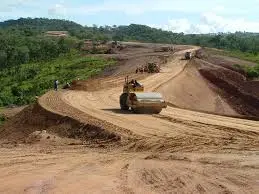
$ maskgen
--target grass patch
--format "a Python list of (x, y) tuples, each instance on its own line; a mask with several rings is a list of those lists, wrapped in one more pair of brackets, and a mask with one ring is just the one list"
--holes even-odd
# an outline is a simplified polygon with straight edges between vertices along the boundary
[(252, 54), (254, 53), (250, 53), (238, 51), (224, 51), (224, 53), (228, 56), (230, 56), (235, 57), (240, 59), (249, 61), (254, 62), (259, 64), (259, 55), (258, 53)]
[(257, 65), (253, 66), (249, 65), (245, 65), (235, 64), (233, 65), (235, 68), (240, 69), (245, 71), (248, 78), (252, 79), (259, 78), (259, 55), (257, 54), (247, 53), (239, 51), (229, 51), (223, 50), (207, 49), (208, 52), (213, 54), (217, 54), (220, 55), (233, 57), (238, 58), (244, 60), (253, 62), (258, 63)]
[(0, 115), (0, 125), (2, 125), (6, 120), (5, 116), (4, 115)]
[(258, 63), (259, 65), (259, 53), (253, 53), (237, 51), (220, 50), (213, 49), (207, 48), (205, 49), (210, 53), (217, 54), (221, 55), (226, 56), (234, 57), (239, 59), (248, 61)]
[(100, 58), (95, 57), (83, 56), (76, 52), (71, 52), (71, 53), (61, 56), (54, 60), (47, 62), (42, 62), (25, 64), (11, 68), (7, 68), (1, 69), (0, 76), (0, 106), (6, 106), (11, 104), (22, 105), (30, 103), (34, 101), (36, 96), (42, 95), (51, 88), (53, 88), (54, 79), (58, 79), (61, 85), (71, 81), (77, 78), (86, 79), (92, 76), (96, 75), (102, 71), (107, 67), (112, 65), (116, 62), (113, 60), (108, 60)]

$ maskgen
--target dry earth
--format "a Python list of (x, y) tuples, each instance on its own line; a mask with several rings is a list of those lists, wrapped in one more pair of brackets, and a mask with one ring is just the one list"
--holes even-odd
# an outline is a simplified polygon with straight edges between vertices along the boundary
[[(0, 157), (0, 193), (7, 193), (257, 193), (259, 189), (259, 122), (255, 121), (188, 110), (187, 109), (198, 109), (223, 114), (239, 115), (225, 100), (218, 95), (208, 81), (202, 78), (194, 64), (182, 59), (185, 49), (174, 54), (170, 62), (163, 66), (161, 73), (142, 77), (142, 81), (147, 91), (160, 91), (170, 103), (169, 107), (165, 109), (158, 115), (133, 114), (129, 112), (122, 112), (119, 108), (118, 99), (122, 89), (123, 77), (118, 74), (97, 81), (96, 86), (102, 85), (109, 86), (105, 90), (102, 86), (97, 90), (80, 87), (81, 90), (70, 90), (57, 92), (51, 91), (40, 98), (36, 108), (28, 108), (9, 121), (0, 131), (1, 142)], [(186, 109), (176, 108), (182, 106)]]

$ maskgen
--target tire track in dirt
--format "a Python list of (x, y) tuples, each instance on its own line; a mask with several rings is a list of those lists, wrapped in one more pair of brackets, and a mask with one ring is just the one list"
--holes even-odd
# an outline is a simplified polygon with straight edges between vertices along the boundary
[[(119, 108), (118, 100), (121, 93), (121, 87), (109, 88), (111, 89), (91, 92), (77, 91), (70, 91), (62, 92), (57, 94), (52, 92), (44, 96), (40, 99), (41, 105), (49, 107), (53, 112), (58, 111), (85, 122), (89, 120), (85, 115), (91, 115), (91, 119), (96, 118), (98, 125), (108, 125), (110, 130), (123, 136), (127, 136), (129, 134), (139, 140), (129, 144), (128, 148), (135, 150), (143, 150), (176, 151), (183, 150), (187, 151), (204, 149), (218, 151), (229, 149), (237, 150), (238, 149), (255, 150), (259, 144), (258, 136), (259, 123), (255, 121), (251, 121), (225, 117), (168, 107), (167, 109), (163, 110), (160, 116), (140, 115), (132, 114), (129, 112), (121, 112)], [(152, 91), (162, 86), (169, 81), (171, 81), (182, 73), (187, 65), (187, 61), (181, 60), (182, 56), (185, 51), (181, 51), (176, 54), (172, 61), (165, 66), (161, 73), (152, 75), (146, 78), (142, 81), (147, 91)], [(106, 81), (111, 82), (111, 77)], [(114, 82), (119, 81), (115, 77)], [(102, 79), (104, 85), (106, 80)]]
[[(25, 193), (36, 192), (59, 193), (167, 193), (256, 193), (259, 189), (258, 183), (259, 177), (258, 153), (259, 127), (259, 122), (209, 114), (169, 107), (162, 111), (160, 115), (136, 115), (129, 112), (121, 112), (117, 102), (123, 86), (93, 92), (73, 91), (50, 92), (39, 99), (39, 105), (48, 111), (66, 118), (72, 118), (82, 123), (99, 126), (108, 131), (118, 134), (123, 138), (130, 139), (123, 144), (113, 145), (107, 149), (90, 149), (86, 146), (44, 147), (39, 146), (17, 147), (10, 149), (1, 148), (0, 169), (2, 176), (0, 176), (0, 193)], [(179, 60), (180, 55), (164, 68), (162, 73), (153, 75), (143, 80), (147, 90), (153, 90), (162, 83), (166, 83), (184, 67), (186, 61)], [(117, 77), (108, 79), (109, 83), (117, 81)], [(105, 84), (105, 78), (101, 82)]]

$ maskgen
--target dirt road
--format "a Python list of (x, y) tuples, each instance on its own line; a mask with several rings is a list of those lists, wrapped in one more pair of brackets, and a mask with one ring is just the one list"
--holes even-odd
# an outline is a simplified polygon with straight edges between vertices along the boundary
[[(176, 145), (179, 144), (182, 150), (198, 149), (209, 149), (214, 147), (218, 148), (219, 147), (214, 145), (220, 144), (225, 148), (241, 147), (246, 147), (247, 143), (251, 141), (251, 147), (258, 145), (258, 136), (253, 135), (258, 135), (259, 123), (255, 121), (249, 121), (195, 112), (169, 107), (162, 111), (160, 115), (138, 115), (120, 111), (118, 100), (122, 89), (120, 86), (109, 90), (103, 90), (94, 92), (74, 91), (70, 91), (63, 93), (61, 98), (63, 102), (85, 113), (114, 124), (120, 127), (128, 129), (141, 138), (148, 139), (142, 143), (152, 147), (162, 146), (160, 142), (164, 141), (164, 144), (170, 144), (165, 147), (169, 150), (173, 149), (174, 151), (178, 149)], [(147, 91), (159, 90), (162, 87), (178, 77), (185, 69), (187, 61), (180, 59), (182, 55), (180, 51), (173, 61), (166, 66), (160, 74), (155, 74), (147, 78), (142, 81)], [(167, 92), (171, 91), (169, 88)]]
[[(256, 193), (259, 189), (259, 122), (255, 121), (213, 115), (170, 107), (164, 110), (158, 115), (136, 115), (129, 112), (120, 112), (118, 100), (123, 87), (115, 87), (110, 89), (91, 92), (81, 91), (52, 92), (48, 93), (39, 99), (39, 104), (47, 110), (65, 116), (71, 117), (81, 121), (89, 122), (87, 115), (119, 127), (115, 132), (123, 136), (132, 138), (129, 143), (121, 147), (110, 147), (106, 149), (95, 148), (94, 150), (84, 146), (49, 147), (37, 145), (30, 147), (21, 145), (11, 149), (5, 148), (0, 148), (0, 168), (1, 172), (0, 179), (0, 192), (5, 193), (144, 193)], [(170, 89), (166, 90), (171, 92), (169, 83), (175, 84), (186, 68), (187, 61), (181, 59), (184, 50), (175, 54), (173, 60), (164, 67), (161, 73), (147, 77), (142, 81), (147, 91), (157, 90), (165, 93), (165, 86)], [(109, 82), (118, 82), (118, 80), (109, 78)], [(113, 127), (108, 129), (113, 132)]]
[(0, 193), (255, 193), (259, 190), (258, 181), (258, 155), (254, 154), (220, 154), (198, 153), (173, 153), (161, 154), (137, 152), (138, 153), (115, 151), (102, 152), (98, 150), (89, 149), (82, 147), (51, 148), (47, 149), (41, 148), (20, 148), (6, 149), (0, 149), (1, 158), (0, 163), (1, 172), (0, 179), (1, 183), (0, 188)]

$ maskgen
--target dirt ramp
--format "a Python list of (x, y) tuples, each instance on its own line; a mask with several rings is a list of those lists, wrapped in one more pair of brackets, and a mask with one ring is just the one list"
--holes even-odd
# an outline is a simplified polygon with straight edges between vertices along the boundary
[(203, 78), (199, 71), (200, 66), (192, 59), (186, 66), (182, 73), (181, 73), (176, 77), (160, 87), (157, 91), (162, 93), (166, 101), (178, 107), (194, 110), (209, 112), (220, 114), (229, 115), (237, 115), (236, 111), (231, 108), (226, 101), (217, 94), (207, 80)]

